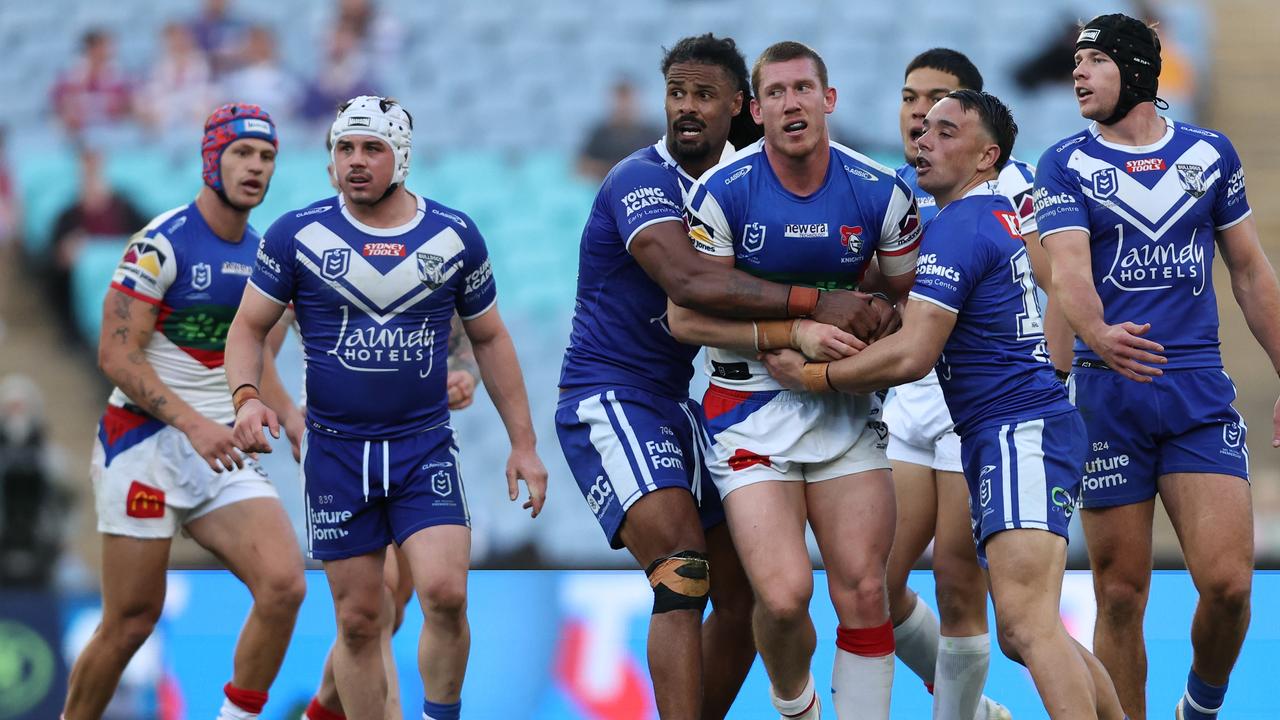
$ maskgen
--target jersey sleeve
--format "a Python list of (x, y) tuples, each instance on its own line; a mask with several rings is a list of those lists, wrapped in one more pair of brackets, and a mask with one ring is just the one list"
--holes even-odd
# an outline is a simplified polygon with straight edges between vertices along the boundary
[[(959, 218), (962, 222), (950, 222), (944, 217), (941, 222), (935, 220), (931, 223), (925, 240), (920, 249), (914, 285), (910, 293), (912, 299), (930, 303), (958, 314), (976, 284), (986, 271), (982, 261), (987, 243), (981, 241), (972, 219)], [(962, 237), (967, 233), (971, 237)]]
[(471, 320), (482, 315), (496, 304), (496, 283), (493, 274), (491, 262), (485, 241), (471, 218), (466, 218), (466, 229), (462, 234), (464, 241), (463, 261), (460, 269), (463, 279), (455, 300), (455, 307), (459, 316), (464, 320)]
[(1251, 209), (1247, 200), (1243, 166), (1237, 152), (1229, 140), (1224, 137), (1217, 148), (1220, 154), (1222, 176), (1226, 178), (1224, 191), (1218, 193), (1213, 209), (1213, 221), (1215, 230), (1224, 230), (1240, 222), (1251, 214)]
[(131, 236), (121, 261), (114, 273), (111, 283), (113, 289), (149, 303), (157, 305), (161, 304), (166, 293), (176, 279), (178, 262), (171, 243), (162, 233), (154, 232), (149, 235), (144, 231)]
[(686, 208), (685, 217), (691, 242), (698, 251), (714, 256), (731, 257), (735, 255), (733, 234), (730, 229), (731, 222), (725, 208), (717, 197), (707, 190), (707, 186), (700, 181), (690, 193)]
[(1000, 194), (1010, 199), (1014, 207), (1022, 234), (1038, 233), (1038, 227), (1035, 215), (1034, 193), (1035, 169), (1028, 164), (1010, 159), (998, 177), (998, 189)]
[(888, 276), (898, 276), (912, 271), (916, 267), (922, 229), (917, 205), (910, 188), (901, 178), (894, 175), (895, 183), (882, 224), (877, 250), (877, 256), (881, 271)]
[(1086, 233), (1090, 232), (1088, 211), (1082, 196), (1081, 188), (1066, 165), (1064, 153), (1058, 151), (1060, 147), (1047, 149), (1037, 166), (1033, 199), (1036, 224), (1041, 240), (1057, 232), (1068, 230), (1080, 230)]
[(294, 297), (296, 279), (293, 223), (287, 221), (289, 215), (274, 222), (263, 236), (258, 249), (253, 272), (248, 283), (268, 298), (282, 305), (287, 305)]
[(632, 240), (642, 229), (658, 223), (683, 220), (682, 197), (678, 182), (673, 174), (654, 164), (643, 162), (629, 161), (619, 166), (612, 174), (606, 194), (609, 213), (628, 251)]

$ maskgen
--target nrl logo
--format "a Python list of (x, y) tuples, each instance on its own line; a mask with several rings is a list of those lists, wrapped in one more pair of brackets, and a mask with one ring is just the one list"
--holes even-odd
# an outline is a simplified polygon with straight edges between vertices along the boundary
[(1180, 163), (1175, 166), (1178, 173), (1179, 180), (1183, 188), (1188, 194), (1197, 199), (1203, 196), (1206, 192), (1203, 175), (1204, 169), (1200, 166), (1192, 164), (1184, 164)]
[(196, 263), (192, 269), (192, 274), (191, 287), (196, 291), (204, 290), (210, 287), (212, 279), (212, 267), (207, 263)]
[(324, 278), (330, 280), (336, 280), (344, 276), (349, 269), (351, 250), (347, 248), (328, 249), (323, 253), (321, 273)]
[(767, 227), (763, 224), (757, 222), (753, 222), (746, 225), (744, 229), (744, 235), (743, 248), (748, 253), (753, 253), (761, 251), (764, 246)]
[(1117, 176), (1115, 168), (1108, 167), (1093, 174), (1091, 178), (1095, 197), (1100, 200), (1106, 199), (1115, 194), (1118, 188)]
[(416, 255), (420, 280), (432, 290), (439, 288), (444, 283), (443, 272), (444, 258), (438, 255), (418, 251)]

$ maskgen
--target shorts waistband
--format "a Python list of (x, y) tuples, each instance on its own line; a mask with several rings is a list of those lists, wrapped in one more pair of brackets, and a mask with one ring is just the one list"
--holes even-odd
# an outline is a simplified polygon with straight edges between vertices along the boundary
[(1080, 358), (1075, 358), (1072, 363), (1073, 367), (1077, 367), (1087, 369), (1112, 370), (1108, 364), (1102, 361)]

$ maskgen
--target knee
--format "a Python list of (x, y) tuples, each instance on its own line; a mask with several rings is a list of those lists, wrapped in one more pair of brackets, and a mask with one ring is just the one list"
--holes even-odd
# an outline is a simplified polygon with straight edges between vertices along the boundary
[(1251, 591), (1251, 575), (1235, 573), (1212, 578), (1204, 584), (1200, 593), (1202, 602), (1212, 606), (1218, 613), (1230, 616), (1243, 614), (1249, 606)]
[(1023, 658), (1025, 652), (1034, 640), (1033, 629), (1024, 617), (997, 617), (997, 635), (999, 646), (1006, 657), (1016, 662), (1025, 664)]
[[(833, 603), (838, 610), (847, 609), (861, 617), (873, 616), (881, 616), (887, 606), (885, 578), (883, 572), (865, 572), (845, 580), (837, 580), (828, 575)], [(852, 625), (862, 625), (866, 622), (859, 622)]]
[(1095, 579), (1095, 591), (1099, 616), (1111, 621), (1129, 623), (1141, 617), (1145, 610), (1149, 586), (1146, 581), (1128, 578), (1103, 575)]
[(812, 594), (812, 584), (778, 582), (776, 587), (765, 588), (763, 592), (758, 592), (755, 601), (758, 610), (776, 623), (789, 626), (804, 623), (809, 617), (809, 607)]
[(467, 598), (466, 577), (463, 575), (458, 577), (445, 577), (434, 579), (419, 589), (420, 600), (424, 613), (438, 617), (459, 617), (465, 613)]
[(254, 600), (259, 609), (269, 614), (296, 615), (298, 609), (302, 603), (306, 593), (306, 584), (304, 575), (300, 567), (274, 573), (264, 578), (253, 590)]
[(162, 602), (141, 604), (128, 607), (110, 617), (104, 616), (102, 632), (104, 637), (108, 638), (122, 651), (130, 655), (137, 651), (151, 635), (164, 607)]
[(750, 627), (751, 619), (755, 603), (755, 597), (750, 587), (746, 585), (726, 587), (716, 587), (713, 581), (713, 588), (710, 596), (713, 609), (717, 616), (725, 622), (735, 626)]
[(338, 636), (344, 644), (350, 647), (360, 647), (379, 642), (383, 630), (381, 609), (378, 604), (350, 603), (339, 608), (337, 613)]

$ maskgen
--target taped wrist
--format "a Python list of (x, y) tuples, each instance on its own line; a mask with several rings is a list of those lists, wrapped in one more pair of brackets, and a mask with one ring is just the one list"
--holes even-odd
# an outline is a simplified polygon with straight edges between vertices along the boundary
[(704, 554), (696, 551), (687, 550), (653, 561), (646, 570), (654, 596), (652, 614), (656, 615), (676, 610), (694, 610), (700, 613), (704, 611), (708, 601), (709, 589), (709, 564)]
[(251, 383), (246, 383), (239, 386), (234, 390), (232, 395), (234, 412), (237, 413), (244, 403), (251, 399), (260, 399), (259, 389)]
[(801, 317), (806, 317), (813, 313), (817, 306), (819, 298), (819, 290), (815, 288), (798, 286), (791, 286), (788, 293), (787, 308), (787, 316), (792, 318)]
[(802, 369), (803, 380), (806, 391), (813, 393), (826, 393), (835, 391), (834, 387), (829, 381), (829, 362), (806, 362)]
[(793, 319), (787, 320), (764, 320), (754, 322), (756, 351), (791, 348), (794, 329), (797, 321)]

